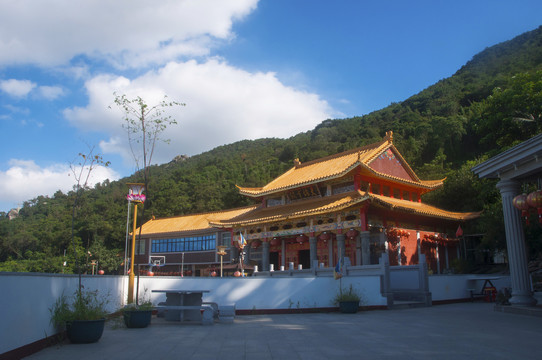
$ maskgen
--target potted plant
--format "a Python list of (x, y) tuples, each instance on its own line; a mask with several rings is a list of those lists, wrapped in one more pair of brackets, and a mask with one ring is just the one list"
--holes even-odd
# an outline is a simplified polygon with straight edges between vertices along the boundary
[(62, 331), (65, 328), (68, 339), (73, 343), (90, 343), (97, 342), (102, 336), (107, 313), (106, 309), (108, 301), (107, 299), (98, 295), (98, 291), (91, 291), (77, 290), (71, 298), (63, 294), (60, 296), (50, 309), (51, 315), (51, 322)]
[(361, 296), (353, 288), (351, 284), (348, 289), (343, 289), (342, 286), (339, 290), (339, 293), (335, 296), (334, 300), (334, 304), (339, 306), (340, 311), (343, 313), (355, 313), (358, 311), (361, 299)]
[(125, 306), (122, 310), (123, 317), (126, 327), (131, 328), (142, 328), (146, 327), (150, 324), (152, 316), (153, 306), (152, 301), (145, 301), (138, 304), (129, 304)]
[(146, 327), (150, 324), (153, 310), (153, 305), (150, 299), (147, 295), (148, 290), (146, 288), (143, 294), (140, 298), (136, 300), (136, 303), (129, 304), (123, 307), (121, 311), (126, 327), (131, 328), (142, 328)]

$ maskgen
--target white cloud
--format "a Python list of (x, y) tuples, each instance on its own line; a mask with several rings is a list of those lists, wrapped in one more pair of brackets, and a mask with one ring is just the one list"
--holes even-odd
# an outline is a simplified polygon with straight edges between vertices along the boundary
[[(56, 191), (60, 190), (65, 193), (73, 189), (75, 182), (73, 175), (68, 164), (55, 164), (45, 167), (41, 167), (31, 160), (10, 159), (9, 164), (9, 168), (5, 171), (0, 171), (0, 193), (2, 193), (2, 200), (0, 203), (0, 211), (8, 211), (8, 209), (40, 195), (47, 196), (52, 196)], [(92, 170), (88, 186), (92, 186), (107, 179), (116, 180), (120, 177), (116, 172), (109, 168), (99, 166)]]
[(212, 59), (200, 64), (194, 60), (185, 62), (172, 62), (157, 71), (149, 72), (133, 80), (107, 75), (95, 77), (86, 83), (86, 88), (89, 95), (89, 103), (87, 107), (66, 109), (64, 115), (77, 127), (86, 131), (107, 131), (110, 135), (110, 140), (102, 142), (101, 149), (104, 153), (116, 152), (122, 155), (127, 162), (132, 162), (127, 142), (127, 136), (122, 127), (122, 112), (113, 106), (113, 110), (107, 110), (113, 102), (113, 92), (125, 94), (130, 98), (141, 96), (149, 104), (156, 104), (166, 93), (170, 99), (186, 103), (186, 107), (173, 108), (169, 113), (177, 120), (178, 125), (169, 127), (163, 137), (171, 139), (171, 145), (158, 144), (154, 161), (160, 163), (169, 161), (175, 156), (181, 154), (195, 155), (220, 145), (246, 139), (254, 139), (268, 137), (289, 137), (313, 128), (322, 121), (333, 116), (333, 111), (329, 105), (316, 94), (300, 91), (282, 84), (274, 73), (252, 73), (235, 68), (218, 59)]
[(82, 1), (63, 0), (47, 1), (20, 0), (11, 2), (3, 2), (0, 14), (0, 65), (29, 63), (47, 66), (66, 64), (77, 55), (84, 55), (91, 58), (109, 61), (120, 67), (153, 64), (163, 64), (180, 56), (198, 56), (208, 54), (214, 40), (227, 40), (232, 37), (231, 28), (233, 21), (244, 17), (256, 8), (257, 0), (186, 0), (164, 1), (132, 0), (104, 0)]
[(40, 96), (48, 100), (53, 100), (58, 98), (64, 95), (64, 91), (61, 87), (55, 86), (40, 86), (38, 89)]
[(36, 86), (36, 84), (28, 80), (7, 79), (7, 80), (0, 81), (0, 90), (12, 96), (17, 97), (21, 97), (19, 98), (26, 97)]

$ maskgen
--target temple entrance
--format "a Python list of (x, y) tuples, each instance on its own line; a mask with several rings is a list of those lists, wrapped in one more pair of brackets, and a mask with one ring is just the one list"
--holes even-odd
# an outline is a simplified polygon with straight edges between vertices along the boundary
[(279, 258), (279, 252), (270, 252), (269, 255), (269, 262), (270, 266), (272, 264), (274, 265), (274, 269), (276, 270), (280, 269)]
[(310, 269), (310, 250), (299, 250), (298, 254), (299, 264), (301, 264), (304, 270), (305, 269)]

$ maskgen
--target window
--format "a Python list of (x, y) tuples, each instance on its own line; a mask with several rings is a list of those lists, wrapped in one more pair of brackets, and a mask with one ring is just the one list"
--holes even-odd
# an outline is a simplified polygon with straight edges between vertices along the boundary
[(145, 253), (145, 248), (146, 240), (136, 240), (135, 247), (135, 249), (134, 250), (136, 255), (144, 255)]
[[(151, 251), (153, 253), (182, 252), (216, 250), (216, 237), (213, 233), (212, 235), (196, 236), (182, 238), (160, 239), (152, 240)], [(222, 233), (224, 234), (231, 235), (228, 233)]]
[(231, 233), (229, 232), (223, 232), (221, 235), (221, 245), (230, 247), (229, 246), (231, 245)]
[(335, 194), (339, 194), (348, 192), (353, 191), (355, 190), (355, 186), (353, 182), (347, 182), (349, 183), (344, 183), (332, 186), (332, 193)]
[(386, 185), (385, 186), (384, 184), (383, 189), (382, 195), (389, 197), (390, 197), (390, 187)]
[(267, 199), (267, 207), (278, 206), (278, 205), (282, 205), (282, 198), (269, 198), (271, 199)]

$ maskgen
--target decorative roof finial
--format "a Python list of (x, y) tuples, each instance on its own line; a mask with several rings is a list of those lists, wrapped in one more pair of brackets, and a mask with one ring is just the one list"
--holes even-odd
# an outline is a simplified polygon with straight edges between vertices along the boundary
[(296, 167), (300, 165), (301, 165), (301, 163), (299, 159), (300, 158), (296, 158), (295, 160), (294, 158), (294, 166), (296, 166)]
[(392, 132), (391, 130), (386, 132), (386, 137), (385, 137), (388, 141), (390, 143), (394, 142), (393, 141), (393, 130)]

